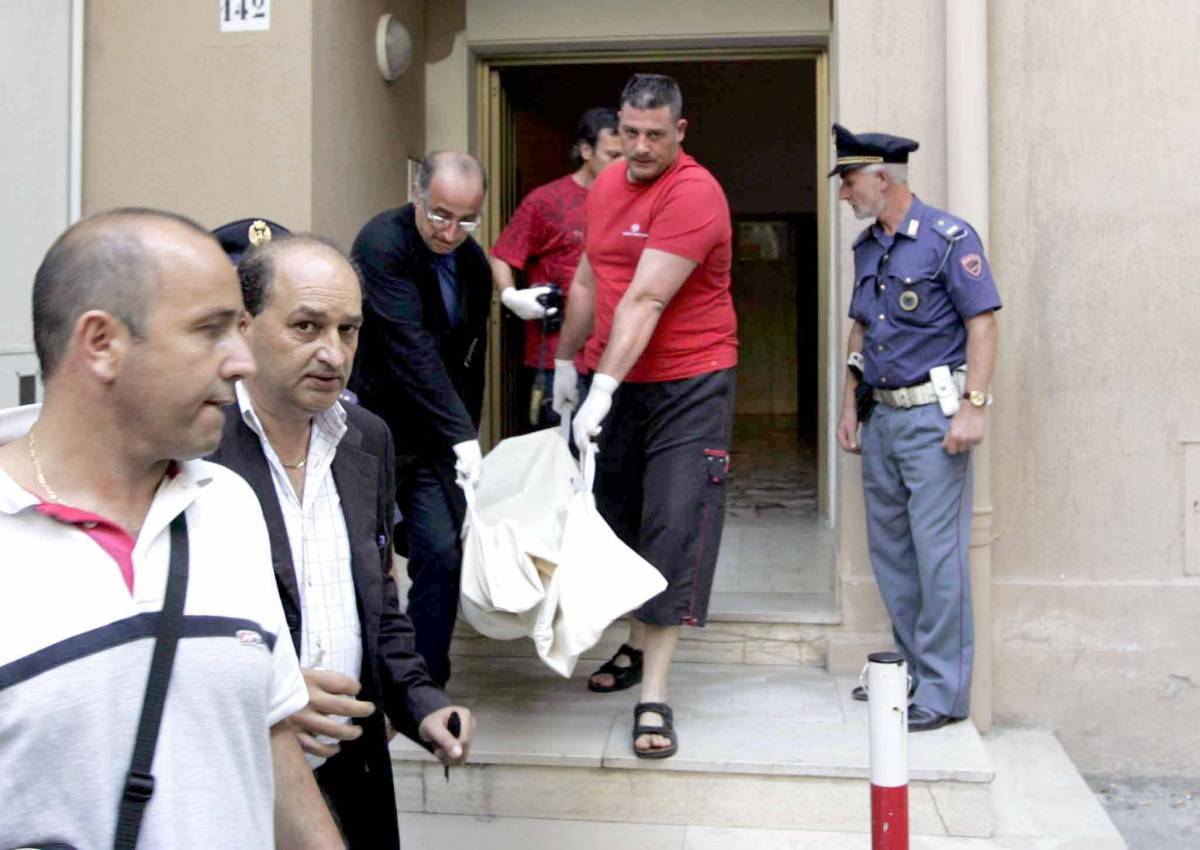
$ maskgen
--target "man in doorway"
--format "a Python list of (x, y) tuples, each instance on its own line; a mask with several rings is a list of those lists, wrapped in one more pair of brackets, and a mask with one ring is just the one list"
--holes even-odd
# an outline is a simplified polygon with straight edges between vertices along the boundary
[[(968, 716), (973, 656), (973, 625), (968, 557), (972, 504), (970, 450), (984, 439), (997, 339), (996, 311), (1002, 306), (979, 237), (965, 221), (923, 203), (907, 186), (907, 156), (919, 147), (916, 141), (880, 133), (856, 134), (834, 124), (838, 160), (830, 176), (841, 176), (840, 196), (859, 219), (874, 220), (854, 241), (855, 286), (850, 307), (849, 360), (837, 438), (843, 450), (861, 455), (870, 557), (881, 593), (891, 617), (896, 644), (906, 658), (913, 683), (907, 723), (911, 732), (935, 729)], [(866, 699), (866, 692), (856, 688), (855, 699)]]
[[(534, 393), (541, 394), (553, 375), (551, 362), (558, 343), (558, 333), (546, 329), (548, 284), (557, 286), (565, 299), (582, 250), (584, 204), (589, 189), (603, 169), (623, 156), (615, 110), (595, 107), (584, 113), (577, 124), (571, 155), (576, 171), (538, 188), (526, 196), (491, 250), (489, 262), (502, 303), (525, 323), (524, 366), (518, 392), (520, 411), (529, 411), (529, 424), (535, 427), (555, 426), (560, 419), (552, 408), (549, 394), (535, 405)], [(518, 289), (515, 285), (513, 269), (526, 271), (527, 288)]]
[[(391, 572), (395, 467), (392, 440), (385, 422), (357, 405), (338, 402), (353, 363), (362, 319), (362, 288), (356, 271), (337, 247), (320, 237), (282, 235), (249, 250), (238, 266), (245, 306), (251, 317), (245, 334), (258, 367), (257, 374), (236, 383), (237, 404), (227, 407), (223, 441), (212, 459), (241, 474), (256, 492), (270, 531), (276, 580), (309, 695), (309, 706), (292, 718), (311, 767), (350, 848), (400, 847), (384, 712), (395, 728), (422, 744), (430, 744), (448, 765), (465, 760), (474, 729), (470, 711), (454, 705), (431, 679), (415, 650), (412, 624), (400, 608)], [(462, 731), (457, 737), (447, 728), (452, 714), (458, 713)]]
[(416, 630), (416, 647), (435, 683), (444, 687), (450, 676), (449, 646), (457, 613), (462, 555), (460, 532), (465, 510), (464, 496), (455, 482), (456, 475), (470, 487), (477, 483), (483, 461), (477, 432), (481, 416), (492, 283), (485, 253), (471, 237), (478, 227), (487, 187), (484, 169), (471, 154), (440, 151), (426, 156), (420, 166), (413, 203), (375, 215), (359, 232), (351, 253), (362, 269), (364, 286), (364, 320), (350, 386), (364, 407), (380, 416), (390, 427), (396, 450), (396, 498), (407, 537), (408, 573), (412, 581), (407, 610)]
[(620, 98), (619, 131), (625, 154), (624, 166), (607, 169), (597, 179), (587, 198), (584, 253), (578, 266), (555, 361), (554, 406), (561, 414), (577, 402), (575, 356), (586, 339), (585, 366), (593, 371), (589, 391), (575, 415), (572, 432), (579, 447), (598, 437), (597, 504), (615, 532), (665, 575), (669, 587), (632, 614), (629, 641), (588, 681), (591, 690), (612, 691), (642, 683), (641, 700), (635, 708), (634, 751), (641, 758), (665, 758), (677, 752), (677, 738), (667, 697), (667, 676), (681, 625), (704, 626), (721, 537), (731, 434), (737, 353), (736, 319), (730, 294), (731, 222), (725, 194), (713, 176), (680, 148), (687, 128), (679, 86), (669, 76), (635, 73)]
[[(95, 215), (72, 226), (51, 246), (37, 272), (33, 292), (33, 329), (45, 387), (45, 404), (0, 412), (0, 703), (0, 800), (0, 847), (63, 843), (84, 848), (112, 844), (122, 798), (149, 793), (139, 847), (241, 846), (341, 847), (338, 835), (287, 719), (309, 701), (272, 577), (267, 529), (252, 490), (233, 472), (198, 459), (216, 448), (236, 380), (253, 375), (255, 366), (237, 325), (244, 311), (235, 272), (214, 238), (190, 220), (154, 210), (124, 209)], [(180, 631), (153, 755), (152, 778), (127, 779), (174, 547), (181, 539), (188, 557)]]

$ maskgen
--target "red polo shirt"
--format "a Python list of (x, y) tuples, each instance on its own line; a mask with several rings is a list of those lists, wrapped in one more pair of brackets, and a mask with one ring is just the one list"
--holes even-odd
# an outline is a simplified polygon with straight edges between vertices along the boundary
[(594, 371), (609, 340), (615, 308), (631, 283), (643, 250), (652, 248), (693, 260), (698, 264), (663, 312), (646, 349), (624, 380), (635, 382), (656, 382), (683, 379), (737, 365), (737, 323), (730, 292), (731, 250), (732, 233), (729, 209), (723, 190), (710, 172), (682, 151), (674, 164), (652, 183), (629, 182), (624, 166), (604, 170), (589, 191), (585, 209), (585, 251), (595, 278), (595, 326), (585, 348), (585, 365)]

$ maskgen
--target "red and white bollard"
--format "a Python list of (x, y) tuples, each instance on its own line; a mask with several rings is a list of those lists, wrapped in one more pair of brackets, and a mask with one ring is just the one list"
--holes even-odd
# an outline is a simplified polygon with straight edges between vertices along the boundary
[(869, 743), (873, 850), (909, 850), (908, 810), (907, 729), (908, 677), (904, 656), (895, 652), (881, 652), (868, 655), (867, 682), (869, 717)]

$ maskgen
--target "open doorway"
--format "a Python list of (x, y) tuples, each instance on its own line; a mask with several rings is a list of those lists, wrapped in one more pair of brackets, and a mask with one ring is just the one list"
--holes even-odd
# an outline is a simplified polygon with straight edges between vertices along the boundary
[[(833, 607), (833, 544), (821, 507), (830, 501), (819, 492), (823, 402), (819, 395), (821, 312), (819, 261), (818, 76), (815, 57), (681, 62), (601, 62), (499, 66), (491, 79), (505, 126), (491, 129), (503, 149), (503, 171), (492, 182), (504, 196), (493, 207), (504, 221), (495, 222), (497, 234), (518, 201), (535, 188), (568, 173), (572, 131), (581, 112), (594, 106), (613, 106), (628, 76), (635, 71), (667, 73), (679, 80), (689, 125), (684, 148), (717, 176), (729, 199), (734, 231), (733, 300), (738, 315), (740, 344), (733, 451), (733, 471), (721, 557), (714, 583), (713, 615), (730, 619), (766, 615), (828, 613)], [(497, 411), (503, 436), (520, 432), (523, 411), (515, 399), (523, 324), (505, 316), (500, 332)]]

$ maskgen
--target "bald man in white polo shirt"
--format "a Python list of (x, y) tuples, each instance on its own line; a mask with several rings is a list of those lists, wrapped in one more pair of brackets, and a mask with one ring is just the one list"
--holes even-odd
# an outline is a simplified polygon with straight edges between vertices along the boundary
[(254, 494), (240, 477), (200, 458), (216, 447), (235, 381), (255, 371), (238, 326), (243, 312), (236, 275), (214, 238), (182, 217), (149, 210), (119, 210), (88, 218), (69, 229), (49, 250), (34, 280), (34, 335), (46, 388), (45, 405), (0, 412), (0, 634), (0, 848), (59, 842), (83, 848), (111, 846), (142, 705), (172, 544), (167, 527), (184, 516), (190, 562), (182, 624), (153, 761), (153, 791), (140, 826), (142, 847), (341, 847), (340, 840), (287, 719), (308, 701), (274, 583), (266, 528)]

